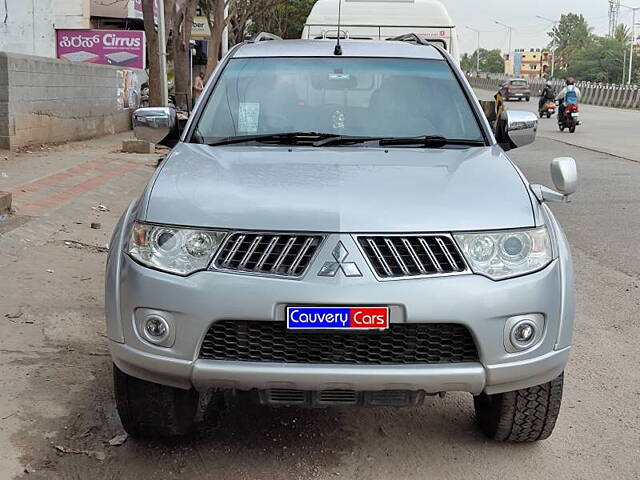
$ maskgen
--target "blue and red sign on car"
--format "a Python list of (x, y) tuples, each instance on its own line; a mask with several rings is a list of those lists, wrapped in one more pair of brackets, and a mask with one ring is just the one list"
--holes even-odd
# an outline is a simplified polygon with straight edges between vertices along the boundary
[(291, 306), (287, 308), (287, 329), (340, 329), (363, 330), (381, 330), (389, 328), (389, 307), (299, 307)]

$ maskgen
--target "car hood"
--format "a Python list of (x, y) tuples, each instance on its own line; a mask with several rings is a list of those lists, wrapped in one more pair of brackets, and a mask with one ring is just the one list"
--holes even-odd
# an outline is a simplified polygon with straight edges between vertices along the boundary
[(167, 224), (254, 230), (340, 232), (434, 232), (516, 228), (535, 225), (532, 202), (522, 178), (498, 146), (463, 149), (376, 148), (340, 147), (331, 148), (260, 146), (232, 146), (216, 147), (184, 143), (176, 146), (158, 174), (146, 197), (146, 221)]

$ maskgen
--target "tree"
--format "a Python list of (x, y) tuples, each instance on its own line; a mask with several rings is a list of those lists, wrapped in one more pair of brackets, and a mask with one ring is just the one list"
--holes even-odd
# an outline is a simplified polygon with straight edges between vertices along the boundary
[(580, 50), (590, 43), (592, 29), (588, 24), (584, 17), (580, 14), (568, 13), (570, 14), (563, 14), (558, 24), (547, 34), (552, 38), (551, 47), (556, 49), (556, 57), (559, 68), (565, 68), (569, 66), (574, 55)]
[(208, 43), (207, 58), (207, 63), (204, 77), (208, 79), (217, 65), (219, 58), (224, 28), (229, 22), (229, 18), (225, 18), (225, 7), (228, 6), (228, 0), (201, 0), (200, 3), (210, 29), (210, 38)]
[[(504, 61), (501, 52), (497, 49), (493, 50), (481, 49), (479, 50), (480, 60), (480, 71), (487, 73), (504, 73)], [(472, 55), (464, 54), (461, 58), (461, 66), (464, 71), (476, 71), (477, 63), (478, 49)]]
[[(568, 69), (567, 74), (581, 80), (608, 83), (621, 83), (627, 80), (625, 74), (628, 64), (629, 45), (623, 41), (622, 36), (619, 40), (615, 36), (611, 38), (605, 37), (594, 37), (588, 45), (576, 52)], [(634, 55), (634, 72), (633, 79), (640, 72), (639, 55)]]
[(174, 71), (174, 83), (177, 106), (184, 109), (191, 105), (192, 90), (191, 79), (191, 64), (190, 60), (191, 52), (190, 44), (192, 27), (198, 0), (183, 0), (180, 2), (173, 0), (165, 1), (165, 5), (172, 10), (165, 10), (166, 23), (171, 27), (168, 30), (170, 49), (173, 55)]
[(618, 42), (624, 44), (630, 44), (632, 36), (632, 33), (628, 27), (622, 24), (621, 24), (616, 27), (613, 38)]
[(162, 102), (161, 97), (160, 68), (159, 45), (158, 35), (155, 24), (154, 17), (154, 0), (142, 0), (144, 29), (147, 42), (149, 74), (149, 106), (160, 106)]

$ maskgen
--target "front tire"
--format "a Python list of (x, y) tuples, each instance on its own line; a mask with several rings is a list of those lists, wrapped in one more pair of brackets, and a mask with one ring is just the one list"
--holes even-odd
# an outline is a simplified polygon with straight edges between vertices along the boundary
[(473, 398), (477, 421), (482, 431), (486, 436), (497, 441), (510, 442), (533, 442), (546, 439), (550, 436), (554, 429), (561, 405), (563, 385), (563, 374), (546, 384), (494, 395), (482, 394)]
[(167, 437), (183, 435), (189, 432), (193, 424), (198, 409), (200, 394), (194, 390), (184, 390), (145, 381), (131, 376), (123, 372), (114, 364), (113, 368), (114, 376), (114, 388), (117, 409), (125, 431), (133, 437)]

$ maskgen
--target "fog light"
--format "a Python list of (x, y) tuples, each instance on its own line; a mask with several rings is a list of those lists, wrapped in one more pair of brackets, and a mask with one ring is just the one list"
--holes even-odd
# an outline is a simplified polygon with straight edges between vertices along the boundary
[(155, 343), (160, 343), (168, 336), (169, 332), (169, 326), (166, 320), (159, 316), (154, 315), (147, 318), (144, 326), (146, 335), (149, 340)]
[(511, 330), (510, 339), (513, 346), (520, 350), (528, 349), (533, 344), (536, 339), (536, 326), (534, 322), (530, 320), (522, 320), (514, 325)]

